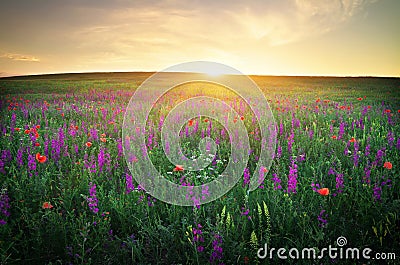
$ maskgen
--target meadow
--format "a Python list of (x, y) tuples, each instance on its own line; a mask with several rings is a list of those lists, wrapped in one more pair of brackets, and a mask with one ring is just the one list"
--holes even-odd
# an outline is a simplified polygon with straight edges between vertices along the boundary
[[(180, 185), (202, 185), (224, 170), (230, 155), (230, 140), (221, 122), (201, 116), (182, 125), (180, 141), (187, 156), (197, 156), (197, 143), (206, 136), (219, 140), (217, 154), (199, 175), (169, 162), (161, 145), (160, 132), (165, 116), (178, 101), (196, 94), (222, 97), (230, 104), (239, 106), (240, 116), (234, 118), (246, 125), (252, 151), (248, 164), (236, 186), (221, 198), (207, 204), (184, 206), (167, 204), (152, 197), (135, 180), (125, 161), (122, 127), (127, 104), (137, 88), (151, 73), (94, 73), (0, 78), (0, 264), (281, 264), (275, 252), (273, 259), (259, 259), (256, 252), (267, 244), (269, 248), (313, 248), (317, 251), (336, 243), (338, 237), (346, 237), (346, 247), (372, 249), (373, 253), (396, 253), (396, 260), (387, 260), (386, 264), (398, 264), (400, 257), (400, 169), (400, 78), (279, 77), (251, 76), (266, 97), (275, 119), (277, 136), (272, 165), (265, 173), (265, 181), (254, 191), (248, 192), (249, 176), (253, 175), (260, 152), (259, 128), (253, 115), (239, 99), (215, 88), (211, 90), (178, 89), (156, 105), (144, 133), (151, 161), (166, 178)], [(286, 259), (287, 264), (375, 264), (376, 260), (347, 260), (325, 256), (320, 260)]]

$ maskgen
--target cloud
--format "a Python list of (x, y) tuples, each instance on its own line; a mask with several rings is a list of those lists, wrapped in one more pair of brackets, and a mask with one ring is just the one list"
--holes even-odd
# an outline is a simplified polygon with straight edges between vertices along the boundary
[(0, 58), (5, 58), (16, 61), (22, 61), (35, 62), (39, 62), (40, 60), (40, 59), (34, 56), (26, 55), (11, 53), (5, 53), (1, 55), (0, 54)]
[(364, 10), (370, 4), (376, 2), (376, 0), (286, 0), (284, 4), (270, 7), (266, 4), (264, 9), (257, 9), (257, 6), (251, 6), (247, 7), (241, 12), (234, 10), (227, 11), (241, 27), (245, 27), (252, 38), (267, 40), (270, 45), (274, 46), (302, 40), (309, 37), (326, 33), (331, 31), (347, 22), (353, 17)]
[(89, 14), (97, 13), (94, 17), (101, 17), (101, 20), (93, 19), (93, 23), (76, 30), (72, 35), (76, 40), (82, 40), (78, 48), (101, 49), (109, 53), (121, 55), (129, 53), (134, 49), (138, 51), (151, 51), (155, 53), (161, 50), (167, 50), (172, 47), (179, 48), (182, 52), (190, 48), (190, 52), (202, 53), (202, 51), (219, 50), (223, 52), (230, 51), (234, 53), (241, 46), (250, 46), (257, 42), (261, 42), (273, 46), (286, 44), (329, 32), (349, 21), (354, 16), (360, 13), (370, 4), (378, 0), (287, 0), (275, 1), (269, 0), (247, 1), (187, 1), (178, 0), (174, 1), (157, 1), (150, 4), (145, 1), (120, 1), (111, 9), (104, 1), (103, 6), (93, 8), (87, 5), (81, 7), (79, 12)]

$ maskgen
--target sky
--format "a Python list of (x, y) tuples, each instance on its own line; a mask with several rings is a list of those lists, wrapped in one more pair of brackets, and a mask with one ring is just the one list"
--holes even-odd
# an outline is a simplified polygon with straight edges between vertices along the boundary
[(115, 0), (0, 0), (0, 76), (80, 72), (159, 71), (176, 64), (197, 60), (218, 62), (233, 67), (246, 74), (334, 76), (400, 76), (400, 0), (258, 0), (254, 1), (224, 0), (217, 1), (211, 0), (194, 1), (180, 0)]

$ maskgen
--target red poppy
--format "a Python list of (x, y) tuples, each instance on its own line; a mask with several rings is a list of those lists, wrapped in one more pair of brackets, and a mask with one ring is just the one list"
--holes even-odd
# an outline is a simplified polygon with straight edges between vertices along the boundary
[(36, 125), (36, 129), (40, 129), (41, 126), (40, 125)]
[(27, 129), (23, 132), (26, 134), (30, 134), (31, 131)]
[(47, 159), (48, 158), (44, 155), (39, 154), (41, 153), (37, 153), (36, 156), (36, 160), (40, 163), (44, 163)]
[(183, 171), (184, 169), (182, 165), (176, 165), (174, 169), (172, 170), (175, 171)]
[(386, 113), (390, 113), (392, 111), (390, 109), (386, 109), (385, 112)]
[(40, 144), (41, 143), (37, 142), (35, 144), (36, 147), (40, 146)]
[(335, 140), (336, 138), (337, 140), (337, 136), (335, 135), (334, 134), (331, 138)]
[(189, 120), (188, 122), (188, 126), (193, 126), (194, 121), (193, 120)]
[(371, 109), (371, 106), (369, 105), (366, 107), (369, 109)]
[(104, 143), (106, 142), (106, 138), (101, 137), (100, 140), (101, 141)]
[(329, 188), (322, 188), (318, 190), (318, 193), (323, 196), (325, 196), (329, 195)]
[(242, 116), (239, 118), (243, 121), (245, 119), (244, 116)]
[(52, 206), (50, 202), (44, 202), (42, 206), (43, 209), (49, 209), (53, 208), (53, 204)]
[(392, 169), (392, 163), (390, 162), (385, 162), (383, 167), (388, 169)]
[(15, 131), (20, 131), (20, 128), (14, 128)]
[(363, 99), (360, 97), (356, 99), (359, 99), (357, 100), (361, 101)]
[(264, 173), (268, 172), (268, 169), (266, 167), (262, 167), (264, 168), (262, 169)]
[(204, 118), (204, 122), (208, 122), (209, 120), (207, 117), (205, 120)]
[(356, 140), (353, 136), (350, 140), (351, 144), (352, 143), (356, 142)]
[(87, 142), (85, 143), (86, 147), (91, 147), (92, 145), (92, 143), (91, 142)]

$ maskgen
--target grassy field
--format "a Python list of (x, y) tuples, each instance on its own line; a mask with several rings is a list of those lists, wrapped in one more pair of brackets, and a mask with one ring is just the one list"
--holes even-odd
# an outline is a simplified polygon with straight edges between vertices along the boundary
[[(152, 197), (136, 183), (127, 165), (123, 151), (122, 126), (127, 104), (136, 89), (151, 73), (92, 73), (0, 78), (0, 153), (0, 264), (36, 264), (275, 264), (280, 262), (275, 250), (273, 258), (259, 259), (256, 252), (267, 244), (269, 249), (315, 248), (316, 252), (335, 244), (338, 237), (345, 237), (349, 248), (372, 249), (371, 255), (396, 253), (396, 260), (387, 260), (387, 264), (398, 264), (400, 257), (400, 169), (400, 78), (277, 77), (251, 76), (264, 93), (275, 119), (277, 136), (274, 160), (258, 190), (248, 193), (248, 183), (257, 163), (260, 147), (259, 128), (252, 113), (245, 106), (237, 119), (245, 124), (252, 150), (248, 164), (239, 183), (224, 196), (208, 204), (185, 207), (167, 204)], [(143, 132), (152, 163), (169, 179), (181, 185), (199, 185), (223, 171), (230, 156), (230, 141), (221, 121), (205, 122), (206, 117), (201, 116), (182, 126), (181, 143), (187, 155), (196, 155), (196, 145), (207, 133), (219, 142), (218, 154), (200, 174), (178, 169), (167, 160), (159, 137), (163, 119), (180, 98), (189, 98), (194, 93), (229, 98), (229, 104), (242, 105), (240, 99), (227, 97), (228, 91), (212, 90), (177, 89), (159, 104)], [(376, 260), (333, 258), (326, 255), (320, 260), (286, 259), (287, 264), (375, 264)]]

